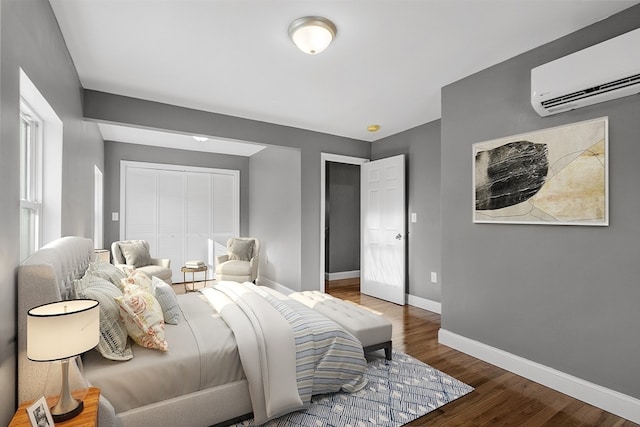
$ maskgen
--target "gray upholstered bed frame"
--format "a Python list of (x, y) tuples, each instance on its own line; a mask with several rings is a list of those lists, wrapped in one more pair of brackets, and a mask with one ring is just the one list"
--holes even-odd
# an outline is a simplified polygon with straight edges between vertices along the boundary
[[(23, 263), (18, 269), (18, 398), (20, 402), (37, 398), (42, 394), (49, 364), (29, 361), (26, 356), (26, 320), (28, 310), (33, 307), (67, 298), (74, 279), (82, 277), (89, 263), (95, 257), (92, 240), (80, 237), (64, 237), (46, 245)], [(126, 411), (115, 415), (112, 405), (105, 398), (101, 397), (99, 415), (101, 426), (134, 426), (138, 427), (168, 425), (193, 426), (213, 426), (252, 412), (246, 379)]]

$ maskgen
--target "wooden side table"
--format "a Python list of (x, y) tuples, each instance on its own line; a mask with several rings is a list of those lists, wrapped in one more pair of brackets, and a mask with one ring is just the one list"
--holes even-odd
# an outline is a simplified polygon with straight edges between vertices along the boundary
[[(100, 394), (100, 389), (95, 387), (90, 387), (86, 396), (83, 400), (84, 407), (81, 413), (72, 419), (62, 422), (56, 423), (54, 427), (94, 427), (98, 425), (98, 402)], [(27, 413), (26, 408), (34, 402), (30, 401), (20, 405), (10, 423), (8, 427), (32, 427)]]
[[(180, 269), (183, 273), (183, 279), (184, 283), (185, 293), (192, 291), (194, 292), (197, 290), (195, 286), (195, 273), (200, 272), (204, 272), (205, 274), (204, 281), (205, 279), (205, 288), (206, 286), (206, 273), (209, 267), (205, 266), (196, 268), (191, 268), (184, 266)], [(192, 273), (192, 289), (188, 289), (187, 284), (186, 277), (186, 273)]]

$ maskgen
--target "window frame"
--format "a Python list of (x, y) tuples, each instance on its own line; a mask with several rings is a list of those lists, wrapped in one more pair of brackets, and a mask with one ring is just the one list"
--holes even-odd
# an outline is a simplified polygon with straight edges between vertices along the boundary
[(19, 120), (20, 168), (20, 255), (22, 261), (39, 249), (42, 242), (43, 208), (42, 196), (43, 184), (43, 128), (44, 122), (29, 104), (21, 97), (20, 104)]

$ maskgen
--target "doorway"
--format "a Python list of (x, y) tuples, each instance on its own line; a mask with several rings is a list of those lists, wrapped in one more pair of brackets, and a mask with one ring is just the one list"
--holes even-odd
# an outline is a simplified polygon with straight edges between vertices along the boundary
[[(359, 277), (359, 270), (354, 270), (351, 266), (360, 264), (360, 215), (359, 211), (360, 199), (359, 184), (355, 195), (352, 175), (355, 170), (359, 181), (360, 165), (367, 163), (368, 159), (345, 156), (326, 153), (322, 153), (321, 160), (321, 198), (320, 275), (320, 290), (325, 292), (325, 282), (326, 278), (339, 279), (348, 279), (353, 276)], [(358, 208), (357, 221), (353, 219), (353, 212), (343, 206), (337, 207), (336, 205), (340, 200), (347, 201), (346, 205), (351, 206), (355, 203)], [(332, 251), (338, 243), (347, 241), (347, 247), (339, 247)], [(332, 187), (331, 182), (338, 181), (337, 185)], [(352, 260), (354, 256), (357, 261), (354, 265)], [(331, 188), (333, 188), (333, 196), (331, 196)]]
[(326, 162), (325, 228), (325, 280), (333, 286), (351, 285), (354, 290), (359, 291), (360, 261), (360, 165), (335, 162)]

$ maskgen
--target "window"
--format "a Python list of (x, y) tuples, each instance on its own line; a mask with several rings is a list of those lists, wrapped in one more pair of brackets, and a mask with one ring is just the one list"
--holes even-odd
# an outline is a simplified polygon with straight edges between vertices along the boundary
[(103, 248), (103, 172), (94, 164), (94, 246), (97, 250)]
[(20, 256), (22, 261), (40, 247), (61, 236), (62, 224), (62, 168), (63, 146), (63, 124), (51, 106), (24, 72), (20, 68), (20, 186)]
[(21, 236), (20, 245), (20, 257), (22, 261), (38, 249), (40, 245), (42, 232), (42, 121), (23, 100), (20, 105), (20, 232)]

